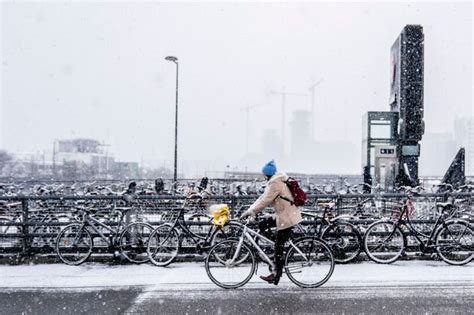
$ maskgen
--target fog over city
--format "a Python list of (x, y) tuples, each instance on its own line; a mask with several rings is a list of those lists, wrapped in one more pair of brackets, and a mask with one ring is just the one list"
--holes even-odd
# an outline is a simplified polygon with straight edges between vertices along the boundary
[[(425, 140), (435, 133), (455, 143), (431, 159), (421, 142), (420, 174), (442, 175), (459, 148), (455, 138), (455, 120), (470, 118), (474, 114), (472, 93), (473, 25), (473, 6), (471, 2), (369, 3), (209, 3), (101, 2), (38, 2), (4, 1), (1, 5), (1, 55), (0, 148), (12, 152), (29, 152), (44, 151), (51, 156), (56, 139), (89, 138), (99, 140), (116, 160), (138, 162), (149, 166), (173, 168), (176, 65), (163, 59), (171, 54), (179, 59), (179, 172), (189, 176), (199, 176), (225, 170), (258, 171), (265, 162), (275, 157), (278, 167), (289, 171), (314, 173), (361, 174), (361, 151), (362, 117), (367, 111), (389, 111), (390, 48), (406, 24), (422, 24), (425, 38), (424, 99)], [(309, 154), (297, 154), (305, 151), (295, 147), (293, 131), (294, 111), (310, 111), (314, 103), (313, 142), (309, 131), (304, 136), (308, 146), (318, 148)], [(282, 93), (285, 97), (283, 154), (269, 144), (268, 139), (282, 138)], [(443, 160), (429, 169), (422, 166), (434, 158)], [(469, 150), (466, 159), (474, 159)]]

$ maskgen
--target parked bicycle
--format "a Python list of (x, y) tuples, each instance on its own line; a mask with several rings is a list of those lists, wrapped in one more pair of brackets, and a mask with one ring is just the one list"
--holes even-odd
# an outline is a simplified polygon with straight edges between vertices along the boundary
[[(205, 261), (205, 267), (207, 274), (213, 283), (220, 287), (227, 289), (233, 289), (245, 285), (252, 277), (256, 271), (259, 259), (268, 265), (271, 271), (275, 269), (275, 265), (271, 257), (262, 249), (257, 240), (274, 245), (274, 242), (248, 227), (249, 221), (243, 223), (235, 223), (239, 228), (238, 238), (230, 238), (214, 245), (209, 252)], [(335, 262), (329, 246), (323, 241), (315, 237), (304, 237), (296, 240), (290, 239), (286, 253), (284, 271), (292, 282), (303, 288), (317, 288), (327, 282), (333, 273)]]
[(303, 218), (310, 224), (306, 224), (304, 229), (307, 236), (316, 236), (324, 240), (331, 249), (336, 263), (348, 263), (356, 260), (358, 257), (363, 247), (361, 234), (356, 226), (338, 217), (331, 216), (333, 203), (322, 204), (324, 207), (323, 214), (321, 215), (315, 213), (302, 211)]
[(440, 258), (448, 264), (457, 265), (463, 265), (468, 263), (474, 259), (474, 246), (473, 242), (474, 238), (473, 229), (469, 222), (459, 219), (453, 219), (457, 211), (457, 207), (455, 203), (437, 203), (436, 206), (440, 209), (440, 213), (428, 234), (419, 230), (415, 229), (409, 215), (414, 212), (413, 196), (419, 192), (418, 188), (402, 187), (407, 193), (407, 198), (398, 216), (391, 219), (382, 219), (370, 225), (365, 234), (364, 239), (364, 248), (369, 258), (374, 262), (387, 264), (395, 262), (404, 252), (407, 245), (407, 234), (413, 237), (418, 241), (421, 251), (424, 253), (436, 252)]
[(227, 223), (227, 219), (230, 217), (229, 208), (226, 204), (218, 205), (211, 209), (213, 217), (205, 217), (201, 213), (191, 217), (188, 221), (194, 221), (194, 223), (203, 226), (207, 226), (207, 233), (198, 233), (203, 230), (194, 231), (185, 219), (184, 215), (187, 211), (186, 207), (191, 199), (187, 198), (182, 208), (176, 210), (177, 214), (174, 218), (172, 222), (163, 224), (157, 227), (151, 234), (148, 242), (147, 251), (149, 259), (154, 265), (162, 267), (169, 265), (175, 260), (181, 250), (184, 241), (194, 244), (197, 253), (202, 254), (206, 252), (216, 243), (233, 235), (233, 230), (235, 226), (233, 222)]
[(121, 254), (129, 261), (135, 263), (143, 263), (148, 261), (148, 257), (146, 253), (146, 247), (150, 233), (152, 232), (153, 228), (150, 224), (143, 222), (135, 222), (128, 224), (124, 224), (124, 217), (132, 208), (113, 208), (118, 218), (117, 227), (110, 223), (103, 222), (95, 217), (91, 208), (81, 207), (76, 209), (82, 218), (80, 223), (73, 223), (65, 227), (59, 234), (56, 241), (56, 252), (61, 261), (69, 265), (79, 265), (86, 261), (92, 253), (94, 246), (94, 239), (98, 236), (108, 248), (107, 252), (113, 252), (120, 249)]

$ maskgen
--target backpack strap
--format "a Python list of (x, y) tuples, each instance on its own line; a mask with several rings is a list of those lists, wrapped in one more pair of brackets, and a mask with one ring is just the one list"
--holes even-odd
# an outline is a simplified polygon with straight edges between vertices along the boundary
[[(292, 205), (294, 205), (294, 201), (286, 197), (279, 195), (278, 197), (288, 202)], [(283, 181), (287, 186), (289, 181), (289, 180), (294, 178), (290, 177), (287, 177), (289, 178), (285, 181)]]
[(288, 202), (292, 205), (294, 205), (294, 201), (293, 201), (290, 199), (286, 197), (279, 195), (278, 197)]

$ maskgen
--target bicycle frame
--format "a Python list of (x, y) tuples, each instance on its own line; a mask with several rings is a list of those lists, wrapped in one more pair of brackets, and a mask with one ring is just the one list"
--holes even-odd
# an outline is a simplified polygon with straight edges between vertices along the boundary
[(186, 237), (190, 239), (196, 244), (198, 244), (199, 240), (208, 240), (212, 233), (213, 229), (212, 226), (209, 230), (206, 236), (202, 236), (195, 233), (190, 230), (185, 222), (184, 217), (184, 213), (185, 209), (183, 208), (181, 209), (180, 209), (177, 217), (171, 225), (172, 229), (179, 228), (183, 231), (184, 231)]
[[(320, 237), (322, 236), (323, 232), (326, 228), (331, 226), (332, 223), (333, 225), (332, 219), (328, 218), (328, 213), (330, 213), (332, 209), (329, 207), (325, 207), (322, 215), (319, 215), (308, 213), (303, 212), (304, 215), (308, 216), (313, 218), (314, 220), (311, 225), (315, 228), (314, 232), (315, 231), (317, 236)], [(302, 225), (298, 224), (297, 227), (304, 232), (304, 229), (300, 226)], [(336, 215), (333, 219), (338, 217)]]
[[(424, 251), (424, 248), (428, 247), (433, 241), (433, 237), (434, 237), (439, 227), (445, 223), (445, 221), (442, 214), (438, 216), (434, 226), (431, 230), (430, 234), (428, 235), (418, 232), (412, 225), (410, 218), (410, 212), (409, 210), (413, 209), (413, 204), (411, 199), (407, 199), (397, 220), (394, 222), (396, 227), (405, 226), (409, 231), (411, 235), (415, 237), (422, 247), (421, 250)], [(396, 230), (394, 229), (388, 238), (392, 237)], [(406, 215), (406, 220), (402, 218)], [(421, 237), (425, 238), (424, 241)]]
[[(260, 254), (260, 257), (272, 267), (272, 271), (276, 269), (275, 263), (268, 256), (258, 244), (252, 236), (265, 241), (269, 243), (274, 247), (275, 242), (274, 242), (262, 235), (257, 232), (250, 229), (245, 225), (243, 225), (243, 232), (239, 238), (239, 242), (237, 246), (237, 250), (229, 263), (231, 264), (234, 263), (240, 253), (244, 239), (248, 240), (252, 245), (255, 250)], [(298, 247), (296, 247), (291, 239), (287, 242), (303, 257), (307, 260), (304, 254), (300, 251)]]
[[(101, 222), (97, 219), (86, 213), (82, 223), (81, 226), (80, 230), (85, 229), (83, 228), (89, 227), (96, 233), (97, 233), (104, 242), (106, 242), (108, 246), (112, 246), (112, 240), (107, 239), (107, 238), (94, 224), (94, 223), (104, 228), (114, 234), (114, 238), (115, 237), (119, 234), (120, 228), (122, 226), (122, 222), (119, 223), (117, 230), (116, 230), (109, 226)], [(74, 244), (76, 243), (77, 239), (75, 239), (73, 243)], [(80, 236), (80, 234), (79, 233), (76, 237), (76, 238)]]

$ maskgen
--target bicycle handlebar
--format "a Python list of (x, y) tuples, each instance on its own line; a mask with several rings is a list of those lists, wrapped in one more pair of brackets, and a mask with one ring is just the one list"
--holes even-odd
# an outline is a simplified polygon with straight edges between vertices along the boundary
[(448, 187), (452, 189), (453, 189), (453, 185), (448, 183), (439, 183), (441, 184), (437, 184), (436, 186), (441, 187)]
[(238, 222), (246, 226), (252, 221), (252, 218), (251, 217), (248, 217), (244, 218), (240, 218), (239, 217)]

